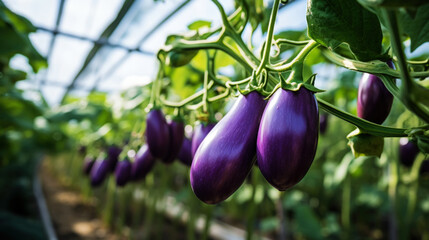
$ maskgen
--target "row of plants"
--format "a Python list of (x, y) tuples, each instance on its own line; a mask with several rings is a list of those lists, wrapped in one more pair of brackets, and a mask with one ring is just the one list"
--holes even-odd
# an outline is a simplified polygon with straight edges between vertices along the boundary
[[(189, 25), (189, 33), (169, 36), (157, 55), (159, 66), (157, 77), (150, 84), (129, 89), (110, 99), (107, 94), (93, 92), (85, 99), (69, 96), (63, 106), (45, 111), (37, 122), (44, 122), (75, 143), (72, 150), (50, 155), (47, 160), (57, 176), (80, 190), (91, 200), (93, 196), (107, 225), (133, 238), (140, 238), (139, 230), (143, 229), (143, 237), (161, 239), (170, 231), (187, 239), (208, 238), (212, 220), (220, 220), (246, 229), (248, 240), (260, 236), (300, 239), (348, 239), (352, 238), (375, 239), (413, 239), (428, 238), (429, 211), (428, 190), (428, 123), (429, 119), (427, 75), (429, 66), (427, 51), (414, 59), (407, 59), (404, 52), (404, 42), (412, 52), (428, 41), (425, 32), (428, 4), (418, 0), (405, 3), (400, 1), (307, 0), (307, 29), (300, 31), (280, 31), (275, 28), (276, 21), (292, 21), (276, 17), (281, 4), (294, 4), (276, 0), (269, 4), (255, 0), (236, 1), (236, 10), (228, 16), (218, 0), (213, 0), (222, 21), (222, 26), (212, 26), (211, 22), (197, 21)], [(166, 219), (170, 206), (182, 206), (173, 219)], [(254, 45), (254, 33), (261, 31), (267, 39)], [(335, 72), (324, 79), (315, 75), (329, 68)], [(205, 224), (196, 236), (197, 220), (201, 216)], [(186, 216), (186, 237), (181, 229), (183, 216)]]
[[(108, 192), (95, 190), (100, 199), (116, 197), (102, 208), (112, 224), (137, 219), (124, 206), (134, 210), (139, 203), (149, 207), (147, 215), (153, 217), (157, 202), (171, 195), (189, 211), (206, 216), (205, 238), (212, 219), (220, 219), (246, 228), (249, 240), (255, 232), (273, 236), (316, 239), (327, 238), (399, 238), (403, 239), (427, 237), (428, 205), (427, 198), (427, 133), (428, 113), (427, 100), (427, 51), (415, 59), (406, 59), (402, 42), (411, 42), (411, 52), (428, 40), (423, 35), (415, 34), (425, 27), (424, 11), (429, 6), (423, 2), (403, 3), (392, 1), (308, 1), (307, 12), (308, 28), (302, 31), (286, 31), (275, 34), (275, 22), (289, 20), (276, 18), (281, 1), (276, 1), (269, 7), (258, 1), (236, 1), (236, 12), (228, 16), (219, 2), (214, 0), (223, 23), (219, 28), (206, 21), (190, 23), (188, 33), (169, 36), (163, 48), (158, 52), (159, 68), (157, 78), (150, 85), (124, 92), (111, 108), (112, 119), (90, 128), (76, 125), (69, 132), (79, 132), (81, 144), (90, 148), (84, 162), (75, 156), (68, 159), (75, 168), (65, 167), (79, 176), (83, 165), (92, 186), (97, 186), (112, 173), (112, 178), (100, 187)], [(255, 47), (252, 41), (245, 41), (243, 35), (248, 34), (251, 38), (256, 31), (262, 31), (267, 39)], [(319, 85), (316, 72), (336, 65), (334, 74)], [(125, 183), (128, 191), (145, 193), (142, 202), (135, 204), (121, 188)], [(188, 237), (195, 237), (192, 216), (188, 222)], [(94, 141), (94, 132), (105, 134)], [(117, 210), (121, 212), (119, 220), (113, 217)], [(329, 131), (319, 137), (326, 125)], [(145, 223), (150, 225), (153, 221), (149, 216)], [(162, 227), (152, 231), (157, 236)]]

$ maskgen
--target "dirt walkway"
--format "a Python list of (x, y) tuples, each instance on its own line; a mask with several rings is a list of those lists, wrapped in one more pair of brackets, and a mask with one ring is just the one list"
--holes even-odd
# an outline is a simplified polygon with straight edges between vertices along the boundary
[(52, 220), (58, 239), (63, 240), (86, 239), (90, 240), (101, 239), (112, 240), (127, 239), (114, 234), (104, 227), (96, 212), (95, 206), (89, 203), (84, 201), (80, 195), (64, 186), (50, 173), (48, 169), (44, 166), (41, 170), (40, 174), (43, 188), (46, 200)]

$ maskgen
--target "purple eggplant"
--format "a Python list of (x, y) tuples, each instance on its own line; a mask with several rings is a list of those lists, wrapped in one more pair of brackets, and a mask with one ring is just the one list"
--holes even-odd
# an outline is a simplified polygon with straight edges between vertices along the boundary
[(266, 180), (278, 190), (283, 191), (298, 183), (305, 175), (308, 171), (313, 161), (316, 152), (318, 139), (319, 116), (317, 103), (313, 93), (305, 88), (301, 87), (298, 91), (290, 91), (282, 89), (278, 89), (270, 99), (266, 107), (261, 120), (258, 134), (257, 145), (257, 156), (258, 166)]
[(179, 161), (188, 166), (191, 166), (192, 162), (192, 142), (190, 139), (186, 138), (184, 138), (182, 145), (177, 157), (178, 157)]
[(98, 157), (94, 164), (92, 168), (90, 177), (91, 181), (91, 185), (95, 187), (100, 186), (104, 180), (107, 176), (110, 171), (110, 165), (109, 161), (105, 160), (104, 157)]
[(326, 131), (328, 123), (328, 114), (320, 114), (319, 125), (319, 130), (320, 134), (322, 134), (323, 135)]
[(147, 145), (145, 144), (140, 148), (135, 157), (135, 159), (132, 165), (131, 174), (131, 180), (136, 181), (144, 178), (152, 168), (155, 162), (155, 158), (152, 156), (149, 150)]
[(95, 162), (95, 161), (94, 157), (88, 156), (86, 156), (84, 160), (83, 169), (83, 171), (85, 175), (89, 175), (93, 166)]
[(123, 186), (129, 181), (131, 176), (131, 172), (132, 166), (130, 161), (127, 158), (123, 160), (119, 162), (118, 162), (117, 166), (115, 170), (115, 178), (117, 186)]
[(215, 124), (216, 123), (211, 123), (203, 124), (205, 123), (201, 123), (196, 126), (195, 127), (193, 136), (192, 141), (192, 149), (191, 147), (192, 152), (192, 156), (193, 158), (197, 150), (201, 143), (211, 130), (214, 128)]
[(226, 115), (210, 132), (202, 142), (196, 152), (191, 166), (190, 175), (190, 180), (192, 188), (197, 197), (204, 202), (210, 204), (215, 204), (226, 199), (232, 194), (241, 186), (252, 167), (255, 159), (256, 142), (260, 119), (265, 108), (266, 102), (260, 94), (254, 91), (245, 96), (241, 95), (230, 111)]
[[(393, 96), (387, 89), (384, 85), (381, 79), (376, 76), (372, 74), (364, 73), (361, 80), (359, 84), (357, 106), (357, 114), (359, 117), (378, 124), (382, 124), (389, 114), (390, 112), (393, 100)], [(390, 60), (387, 64), (393, 69), (393, 64)]]
[(184, 136), (184, 125), (183, 120), (173, 120), (168, 123), (169, 129), (170, 140), (169, 149), (167, 156), (162, 159), (163, 162), (169, 164), (173, 162), (177, 156), (181, 148), (183, 142)]
[(162, 159), (167, 156), (168, 151), (169, 153), (170, 137), (169, 127), (164, 116), (164, 115), (160, 109), (153, 109), (147, 114), (146, 125), (146, 130), (145, 134), (148, 146), (151, 153), (153, 157)]
[(411, 141), (410, 142), (408, 138), (401, 138), (399, 141), (399, 159), (402, 164), (407, 167), (411, 167), (414, 163), (415, 159), (419, 152), (419, 149), (415, 143)]
[(109, 147), (107, 151), (107, 157), (106, 161), (110, 162), (109, 163), (110, 168), (109, 168), (111, 172), (114, 172), (118, 161), (118, 158), (120, 154), (122, 151), (122, 149), (114, 145), (113, 145)]
[(429, 159), (427, 159), (423, 161), (420, 167), (419, 171), (421, 175), (429, 175)]

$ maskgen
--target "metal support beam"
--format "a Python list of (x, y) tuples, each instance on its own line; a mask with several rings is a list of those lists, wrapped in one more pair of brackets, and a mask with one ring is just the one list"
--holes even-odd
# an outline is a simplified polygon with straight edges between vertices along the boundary
[[(59, 27), (61, 21), (64, 8), (65, 4), (65, 0), (61, 0), (60, 3), (58, 10), (57, 15), (56, 21), (53, 33), (49, 46), (48, 52), (46, 58), (48, 62), (52, 54), (57, 34), (55, 33), (58, 31)], [(39, 89), (41, 85), (43, 85), (47, 75), (48, 75), (49, 67), (44, 73), (44, 77), (42, 77), (42, 79), (39, 83)]]
[(97, 39), (97, 40), (86, 37), (73, 34), (50, 29), (39, 26), (34, 26), (36, 27), (38, 31), (44, 31), (49, 32), (56, 35), (61, 35), (67, 37), (84, 41), (92, 42), (95, 45), (112, 47), (113, 48), (118, 48), (126, 50), (130, 52), (138, 52), (147, 55), (154, 56), (155, 54), (156, 53), (140, 50), (142, 49), (131, 48), (118, 44), (111, 43), (106, 39)]

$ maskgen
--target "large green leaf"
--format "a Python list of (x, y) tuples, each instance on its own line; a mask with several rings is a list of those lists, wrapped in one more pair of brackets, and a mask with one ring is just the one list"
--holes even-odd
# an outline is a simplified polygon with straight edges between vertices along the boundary
[(367, 61), (381, 58), (382, 54), (382, 33), (379, 21), (377, 16), (364, 8), (354, 0), (308, 0), (307, 15), (308, 35), (317, 42), (331, 49), (337, 48), (340, 44), (344, 43), (348, 45), (356, 58), (362, 61)]
[(35, 31), (34, 26), (28, 20), (23, 17), (16, 14), (9, 10), (4, 4), (0, 4), (0, 57), (3, 56), (7, 58), (11, 58), (16, 54), (21, 54), (25, 56), (29, 59), (29, 62), (35, 72), (37, 72), (41, 68), (47, 67), (47, 63), (46, 59), (41, 56), (33, 46), (29, 38), (28, 34)]
[(399, 19), (401, 27), (403, 32), (409, 36), (411, 40), (411, 51), (413, 51), (417, 48), (424, 43), (429, 41), (429, 3), (418, 8), (414, 15), (412, 15), (408, 12), (404, 11), (400, 11)]

